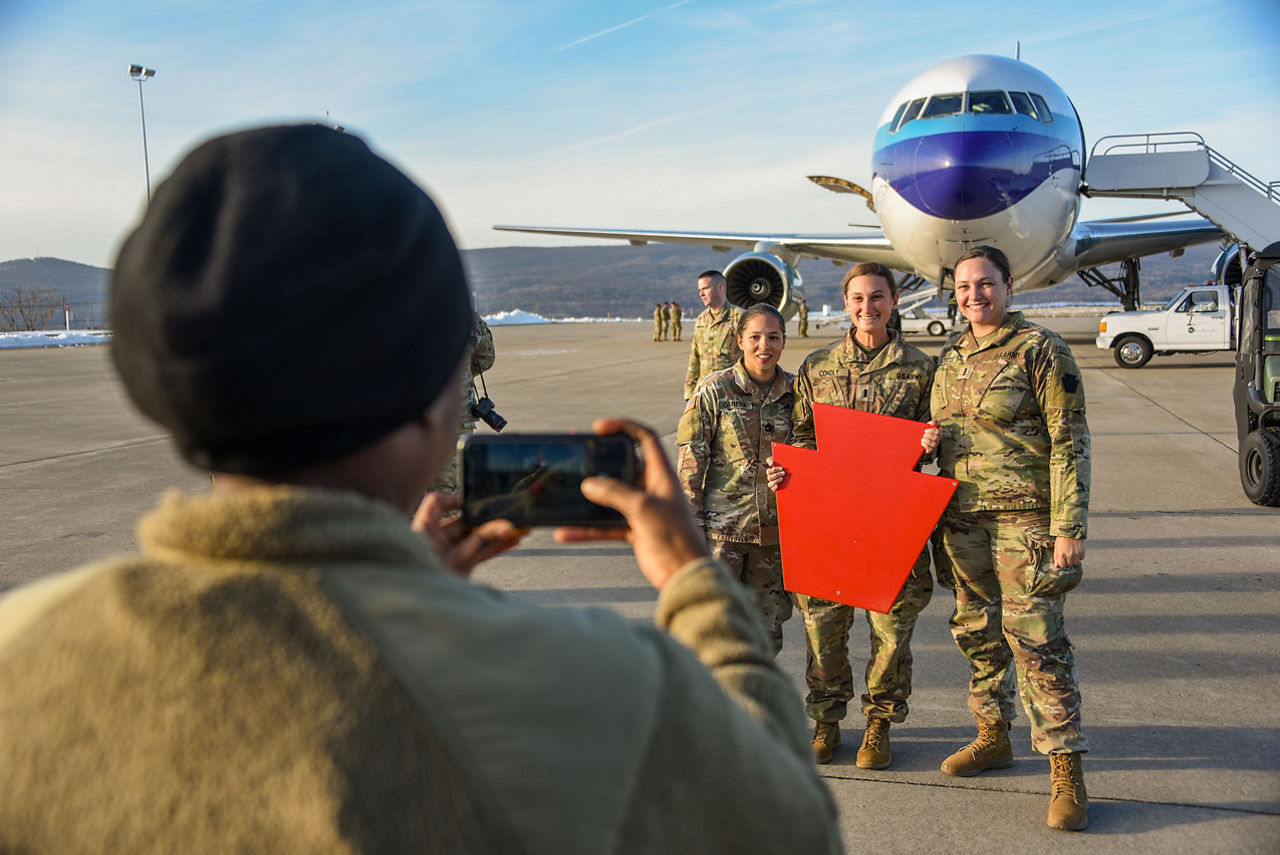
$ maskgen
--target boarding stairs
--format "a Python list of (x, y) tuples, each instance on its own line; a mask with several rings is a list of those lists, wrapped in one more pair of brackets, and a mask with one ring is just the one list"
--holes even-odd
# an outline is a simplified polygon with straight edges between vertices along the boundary
[(1280, 182), (1264, 183), (1206, 145), (1199, 133), (1177, 132), (1102, 137), (1094, 144), (1085, 171), (1086, 195), (1099, 197), (1178, 199), (1236, 239), (1258, 249), (1280, 240)]

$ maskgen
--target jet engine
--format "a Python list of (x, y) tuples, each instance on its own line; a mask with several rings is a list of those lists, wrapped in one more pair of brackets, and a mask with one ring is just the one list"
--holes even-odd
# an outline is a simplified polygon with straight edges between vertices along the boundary
[(803, 294), (802, 278), (791, 263), (774, 254), (763, 252), (752, 252), (734, 259), (723, 271), (727, 283), (726, 294), (729, 301), (744, 308), (760, 302), (765, 302), (779, 309), (786, 318), (793, 315)]

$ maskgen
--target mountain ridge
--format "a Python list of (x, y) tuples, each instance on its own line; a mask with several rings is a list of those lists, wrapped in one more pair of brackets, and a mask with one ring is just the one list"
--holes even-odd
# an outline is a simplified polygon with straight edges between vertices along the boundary
[[(692, 310), (701, 310), (694, 277), (707, 268), (721, 269), (736, 256), (700, 247), (652, 244), (640, 247), (617, 246), (506, 247), (463, 250), (461, 255), (482, 314), (521, 309), (547, 317), (650, 317), (654, 303), (673, 300)], [(109, 269), (48, 257), (0, 261), (0, 300), (13, 296), (14, 288), (51, 294), (61, 320), (61, 303), (71, 303), (74, 327), (106, 325)], [(1213, 244), (1189, 248), (1182, 257), (1150, 256), (1142, 259), (1143, 298), (1146, 303), (1163, 301), (1186, 284), (1205, 281), (1219, 249)], [(812, 312), (826, 304), (841, 311), (840, 283), (845, 271), (825, 261), (803, 260), (798, 266)], [(1076, 302), (1119, 305), (1113, 295), (1075, 279), (1051, 288), (1017, 295), (1017, 305)]]

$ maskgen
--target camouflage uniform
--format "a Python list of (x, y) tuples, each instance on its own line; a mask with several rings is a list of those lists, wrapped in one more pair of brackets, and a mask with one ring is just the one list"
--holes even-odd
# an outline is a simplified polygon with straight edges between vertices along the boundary
[[(933, 359), (891, 331), (889, 343), (872, 359), (855, 344), (852, 329), (843, 340), (819, 349), (807, 356), (797, 374), (792, 445), (816, 449), (812, 403), (817, 402), (918, 421), (929, 419), (929, 393), (934, 371)], [(861, 698), (865, 716), (900, 722), (907, 716), (912, 672), (910, 641), (917, 616), (932, 596), (929, 550), (927, 546), (918, 558), (899, 595), (887, 614), (867, 612), (870, 648), (865, 674), (867, 691)], [(857, 610), (849, 606), (799, 594), (795, 596), (805, 622), (808, 647), (806, 674), (806, 711), (815, 722), (837, 722), (845, 718), (847, 703), (855, 695), (848, 653), (848, 635)]]
[(932, 395), (933, 414), (940, 424), (939, 469), (961, 483), (939, 527), (951, 569), (941, 580), (955, 588), (956, 608), (951, 621), (953, 636), (971, 665), (970, 710), (977, 720), (991, 723), (1014, 720), (1014, 669), (1032, 728), (1033, 746), (1042, 753), (1084, 752), (1089, 748), (1079, 728), (1080, 702), (1073, 652), (1063, 620), (1065, 594), (1079, 584), (1082, 567), (1053, 568), (1055, 537), (1085, 538), (1090, 478), (1090, 444), (1080, 372), (1067, 345), (1055, 333), (1026, 322), (1016, 311), (986, 340), (979, 344), (968, 329), (949, 341), (942, 352)]
[(741, 359), (733, 367), (714, 372), (704, 379), (680, 420), (677, 436), (679, 448), (678, 477), (714, 553), (756, 596), (757, 604), (777, 654), (782, 645), (782, 625), (792, 614), (792, 600), (783, 587), (775, 494), (768, 488), (763, 460), (772, 454), (771, 442), (789, 443), (793, 397), (793, 376), (778, 368), (771, 386), (764, 390), (748, 376)]
[(742, 308), (727, 302), (717, 313), (708, 308), (699, 314), (696, 320), (692, 339), (690, 360), (685, 383), (684, 396), (685, 400), (692, 398), (700, 380), (715, 371), (731, 367), (742, 355), (737, 343), (736, 328), (743, 312)]
[(671, 331), (673, 341), (680, 341), (682, 334), (682, 326), (681, 309), (679, 304), (672, 302), (668, 311), (668, 319)]
[(801, 337), (807, 337), (808, 321), (808, 309), (806, 301), (801, 300), (798, 309), (798, 335)]
[[(491, 330), (478, 313), (473, 312), (472, 348), (469, 357), (464, 366), (463, 405), (459, 428), (459, 439), (474, 432), (477, 424), (471, 408), (477, 401), (473, 379), (476, 374), (489, 370), (495, 362), (496, 356)], [(458, 494), (458, 460), (455, 454), (450, 456), (445, 468), (431, 489), (436, 492)]]
[(653, 341), (661, 341), (664, 323), (664, 311), (661, 304), (656, 304), (653, 314), (654, 328)]

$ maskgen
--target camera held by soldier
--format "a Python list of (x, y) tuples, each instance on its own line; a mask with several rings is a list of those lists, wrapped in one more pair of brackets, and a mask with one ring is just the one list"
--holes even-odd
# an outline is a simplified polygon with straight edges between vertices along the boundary
[(496, 432), (502, 431), (507, 425), (507, 420), (498, 413), (492, 400), (487, 395), (482, 397), (470, 407), (472, 415), (483, 422)]

